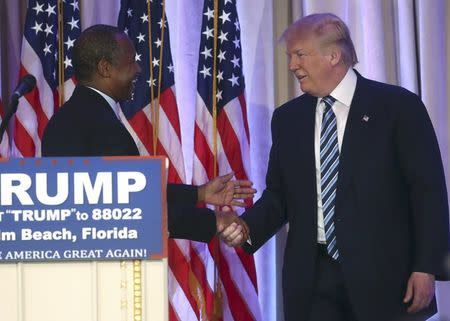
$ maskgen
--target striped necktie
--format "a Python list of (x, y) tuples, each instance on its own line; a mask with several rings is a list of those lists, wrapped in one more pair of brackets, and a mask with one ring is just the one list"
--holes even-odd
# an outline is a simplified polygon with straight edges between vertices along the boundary
[(321, 193), (324, 223), (324, 227), (328, 254), (336, 261), (339, 256), (338, 248), (336, 242), (336, 236), (334, 222), (334, 217), (336, 190), (338, 176), (339, 162), (339, 153), (336, 117), (331, 107), (336, 100), (330, 96), (321, 98), (325, 105), (325, 109), (323, 115), (320, 140), (320, 160), (321, 182)]

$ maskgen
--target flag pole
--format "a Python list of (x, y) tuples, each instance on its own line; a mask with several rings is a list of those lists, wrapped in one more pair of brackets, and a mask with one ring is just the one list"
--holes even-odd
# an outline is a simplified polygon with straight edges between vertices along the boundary
[[(213, 172), (214, 178), (218, 176), (218, 171), (217, 134), (217, 76), (217, 57), (218, 35), (218, 22), (219, 0), (214, 0), (214, 20), (213, 55), (212, 91), (213, 127)], [(220, 263), (220, 240), (217, 238), (214, 239), (214, 251), (213, 256), (215, 264), (214, 269), (214, 303), (212, 320), (217, 321), (222, 318), (222, 297), (220, 279), (219, 271)]]
[(58, 0), (57, 4), (58, 6), (58, 95), (59, 99), (58, 103), (58, 107), (62, 106), (64, 102), (64, 50), (63, 31), (64, 27), (63, 18), (63, 0)]
[[(165, 13), (165, 0), (163, 0), (162, 3), (162, 8), (161, 29), (161, 33), (160, 58), (160, 63), (158, 73), (158, 90), (156, 100), (155, 112), (154, 131), (154, 137), (156, 137), (156, 145), (157, 143), (159, 131), (159, 117), (160, 97), (162, 80), (163, 60), (164, 36), (165, 24), (166, 20)], [(154, 147), (155, 151), (155, 156), (156, 154), (156, 150), (157, 146)]]
[(158, 139), (157, 135), (157, 131), (155, 129), (155, 124), (157, 115), (156, 114), (156, 107), (154, 101), (155, 98), (154, 95), (153, 83), (154, 79), (152, 61), (153, 61), (152, 44), (152, 34), (151, 21), (152, 23), (151, 14), (151, 2), (147, 1), (148, 25), (148, 35), (149, 57), (149, 63), (150, 85), (149, 83), (150, 89), (150, 109), (153, 131), (153, 142), (152, 140), (153, 146), (152, 155), (156, 155), (157, 139)]

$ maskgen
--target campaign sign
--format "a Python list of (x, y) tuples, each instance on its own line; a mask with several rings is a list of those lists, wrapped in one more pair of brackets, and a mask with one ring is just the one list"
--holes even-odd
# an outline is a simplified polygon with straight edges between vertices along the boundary
[(0, 161), (0, 263), (34, 261), (85, 260), (115, 260), (160, 258), (167, 256), (167, 225), (165, 199), (165, 159), (146, 157), (113, 157), (71, 158), (62, 157), (58, 158), (37, 158), (15, 159)]

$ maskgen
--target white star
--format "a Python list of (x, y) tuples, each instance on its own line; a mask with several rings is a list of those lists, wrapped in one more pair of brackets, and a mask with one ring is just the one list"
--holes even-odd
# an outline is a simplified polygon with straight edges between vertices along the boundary
[(129, 32), (128, 28), (125, 27), (124, 31), (128, 36), (128, 30)]
[(50, 4), (48, 4), (48, 6), (46, 10), (44, 11), (48, 13), (48, 17), (52, 16), (51, 15), (51, 14), (55, 14), (56, 15), (55, 9), (56, 5), (54, 6), (50, 6)]
[(209, 37), (213, 37), (213, 29), (209, 29), (207, 25), (206, 28), (207, 29), (203, 32), (202, 33), (202, 34), (206, 35), (207, 39), (209, 39)]
[(202, 73), (205, 80), (206, 76), (211, 76), (210, 71), (211, 68), (206, 68), (205, 64), (203, 67), (203, 70), (200, 71), (201, 75)]
[(141, 55), (141, 54), (136, 53), (135, 56), (135, 61), (141, 61), (141, 57), (140, 59)]
[(132, 11), (133, 11), (130, 7), (127, 11), (127, 13), (128, 17), (132, 17)]
[(66, 55), (64, 62), (65, 67), (67, 70), (68, 66), (72, 67), (72, 64), (71, 59), (69, 59)]
[(67, 22), (67, 25), (68, 23), (71, 27), (71, 31), (72, 30), (75, 28), (79, 28), (78, 24), (79, 20), (75, 20), (73, 16), (70, 22)]
[(231, 78), (227, 79), (231, 82), (232, 87), (234, 87), (234, 85), (235, 85), (239, 86), (238, 79), (240, 79), (233, 74), (235, 73), (233, 73)]
[(36, 15), (37, 15), (41, 12), (44, 12), (43, 8), (44, 4), (41, 5), (37, 2), (36, 1), (36, 6), (33, 8), (32, 9), (36, 11)]
[(67, 45), (67, 49), (69, 49), (74, 46), (75, 39), (72, 40), (72, 38), (71, 40), (69, 35), (66, 42), (63, 42)]
[(217, 75), (218, 82), (222, 81), (223, 79), (223, 71), (219, 71)]
[(148, 14), (147, 16), (144, 12), (143, 14), (140, 18), (142, 21), (142, 23), (147, 22), (148, 22)]
[(239, 21), (236, 19), (234, 24), (236, 29), (236, 31), (240, 30), (240, 28)]
[(222, 90), (218, 90), (217, 94), (216, 95), (217, 101), (220, 101), (222, 98), (222, 93), (223, 91)]
[(220, 62), (222, 62), (222, 60), (226, 60), (225, 53), (227, 52), (225, 51), (220, 50), (218, 57)]
[(30, 29), (36, 30), (35, 31), (37, 36), (38, 32), (42, 32), (43, 31), (42, 28), (42, 23), (40, 24), (37, 23), (37, 21), (35, 21), (35, 26)]
[(140, 33), (139, 34), (136, 38), (137, 38), (139, 43), (144, 42), (145, 42), (144, 35), (145, 34)]
[(226, 13), (223, 9), (222, 14), (219, 18), (222, 19), (222, 24), (225, 24), (226, 20), (227, 21), (231, 22), (229, 18), (229, 17), (231, 13)]
[(166, 67), (169, 69), (169, 73), (173, 73), (174, 71), (174, 66), (172, 64), (172, 63), (168, 66)]
[(225, 0), (225, 6), (228, 2), (232, 3), (232, 0)]
[(209, 8), (208, 6), (207, 10), (208, 11), (203, 14), (206, 15), (208, 18), (208, 22), (209, 20), (209, 19), (214, 17), (214, 10), (210, 9)]
[[(162, 19), (161, 17), (161, 20), (157, 23), (160, 25), (160, 29), (162, 29), (162, 23), (163, 25)], [(164, 23), (164, 27), (167, 28), (167, 21), (165, 18)]]
[(158, 37), (157, 39), (154, 43), (157, 47), (158, 49), (160, 47), (162, 42), (161, 41)]
[(153, 66), (153, 67), (158, 66), (159, 66), (159, 60), (154, 57), (152, 62)]
[(51, 54), (51, 50), (50, 49), (52, 45), (53, 44), (49, 44), (45, 43), (45, 48), (43, 49), (44, 53), (44, 56), (48, 55), (46, 54)]
[(221, 30), (221, 34), (218, 38), (222, 41), (220, 42), (223, 43), (223, 41), (228, 41), (227, 36), (228, 32), (224, 33), (223, 34), (223, 30)]
[(147, 82), (149, 87), (152, 85), (152, 86), (156, 86), (156, 79), (152, 79), (151, 81), (150, 79), (145, 82)]
[(209, 50), (206, 45), (204, 51), (201, 52), (202, 56), (203, 54), (204, 56), (205, 61), (208, 57), (212, 57), (211, 52), (212, 49), (210, 48)]
[(235, 40), (233, 40), (234, 46), (235, 44), (235, 49), (240, 48), (240, 40), (236, 37), (238, 36), (235, 36)]
[(76, 11), (74, 10), (79, 10), (78, 3), (78, 2), (79, 1), (75, 0), (69, 5), (73, 6), (73, 10)]
[(46, 30), (45, 28), (44, 33), (45, 31), (47, 38), (49, 34), (53, 34), (52, 27), (53, 29), (53, 25), (51, 25), (49, 26), (46, 22)]
[(239, 60), (241, 60), (234, 55), (232, 60), (231, 61), (233, 64), (234, 68), (238, 67), (238, 68), (240, 67)]

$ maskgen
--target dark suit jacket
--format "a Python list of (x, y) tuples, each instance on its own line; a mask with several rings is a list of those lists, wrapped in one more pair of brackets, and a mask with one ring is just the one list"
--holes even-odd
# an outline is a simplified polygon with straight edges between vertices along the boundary
[[(139, 156), (139, 152), (132, 137), (124, 126), (118, 119), (108, 102), (100, 95), (91, 89), (84, 86), (77, 86), (71, 97), (53, 116), (45, 128), (42, 140), (42, 156)], [(194, 208), (197, 201), (197, 188), (193, 186), (177, 184), (168, 184), (167, 190), (169, 231), (171, 237), (182, 238), (188, 238), (201, 241), (209, 241), (215, 233), (215, 217), (211, 211), (207, 209)]]
[[(402, 302), (410, 272), (419, 271), (434, 274), (438, 279), (444, 275), (443, 259), (448, 247), (448, 205), (444, 174), (439, 149), (432, 125), (423, 103), (416, 95), (402, 88), (365, 79), (358, 74), (357, 84), (348, 117), (340, 157), (340, 165), (335, 208), (335, 225), (341, 265), (349, 296), (356, 314), (360, 320), (384, 321), (405, 310)], [(266, 181), (266, 188), (261, 198), (242, 216), (250, 227), (252, 246), (246, 246), (247, 251), (254, 252), (286, 223), (290, 224), (284, 256), (283, 279), (284, 308), (286, 321), (306, 321), (314, 286), (317, 245), (317, 200), (314, 145), (315, 111), (317, 98), (304, 94), (275, 110), (272, 121), (272, 145)], [(368, 122), (362, 119), (368, 115)]]

